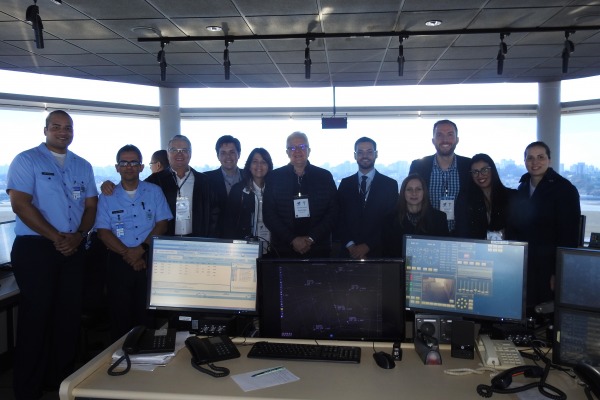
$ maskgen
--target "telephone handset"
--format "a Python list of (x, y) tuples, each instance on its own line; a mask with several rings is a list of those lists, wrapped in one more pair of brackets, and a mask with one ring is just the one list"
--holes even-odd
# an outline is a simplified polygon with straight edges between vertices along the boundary
[[(206, 373), (214, 377), (223, 377), (229, 375), (229, 370), (223, 367), (219, 367), (212, 364), (213, 362), (231, 359), (240, 357), (240, 353), (235, 345), (227, 335), (218, 336), (203, 338), (201, 339), (195, 336), (188, 337), (185, 342), (186, 346), (192, 355), (191, 363), (194, 368), (204, 373)], [(209, 366), (210, 370), (203, 367), (205, 364)]]
[[(147, 353), (171, 353), (175, 351), (176, 329), (148, 329), (144, 326), (135, 326), (128, 334), (124, 342), (122, 349), (124, 354), (115, 362), (109, 368), (107, 373), (112, 376), (124, 375), (130, 370), (131, 366), (130, 354)], [(118, 371), (114, 371), (124, 361), (127, 363), (125, 369)]]

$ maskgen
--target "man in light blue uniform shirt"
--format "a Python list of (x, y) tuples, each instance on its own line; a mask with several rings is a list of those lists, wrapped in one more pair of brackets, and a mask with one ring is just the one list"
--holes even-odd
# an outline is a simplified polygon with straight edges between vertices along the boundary
[(45, 143), (17, 155), (10, 165), (7, 186), (12, 208), (16, 215), (15, 239), (11, 254), (14, 273), (20, 292), (16, 353), (14, 365), (13, 387), (16, 399), (35, 399), (41, 397), (45, 388), (56, 390), (62, 380), (72, 373), (76, 356), (82, 305), (84, 247), (88, 233), (94, 224), (97, 202), (97, 191), (92, 168), (88, 162), (67, 150), (73, 139), (73, 119), (63, 110), (55, 110), (48, 115), (44, 129)]
[(100, 195), (96, 219), (98, 236), (109, 250), (107, 277), (107, 294), (112, 323), (111, 327), (112, 339), (116, 340), (137, 325), (146, 325), (150, 323), (146, 314), (146, 300), (147, 286), (146, 273), (149, 245), (153, 235), (162, 235), (167, 231), (168, 223), (173, 217), (161, 188), (151, 183), (140, 181), (139, 176), (144, 167), (140, 150), (136, 146), (127, 145), (118, 150), (116, 169), (121, 177), (121, 182), (116, 186), (111, 196)]

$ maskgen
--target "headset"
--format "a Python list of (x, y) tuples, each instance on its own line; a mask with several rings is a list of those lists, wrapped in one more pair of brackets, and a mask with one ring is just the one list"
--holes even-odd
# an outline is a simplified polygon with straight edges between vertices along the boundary
[[(549, 371), (550, 365), (548, 364), (545, 368), (535, 365), (527, 365), (515, 367), (502, 372), (491, 379), (491, 386), (482, 384), (478, 385), (476, 390), (479, 395), (486, 398), (492, 397), (493, 393), (510, 394), (528, 390), (533, 388), (537, 388), (541, 394), (553, 400), (567, 400), (566, 394), (557, 388), (546, 383), (545, 380)], [(523, 375), (530, 378), (539, 378), (539, 381), (513, 388), (508, 388), (512, 384), (513, 376)]]

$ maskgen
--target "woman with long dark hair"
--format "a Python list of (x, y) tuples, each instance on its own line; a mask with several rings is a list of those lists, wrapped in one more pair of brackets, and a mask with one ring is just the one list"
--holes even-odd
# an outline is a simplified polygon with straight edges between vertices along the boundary
[(462, 211), (466, 215), (457, 217), (457, 236), (478, 239), (501, 240), (506, 238), (506, 229), (508, 221), (509, 206), (517, 190), (507, 188), (501, 181), (496, 165), (490, 156), (486, 154), (480, 153), (472, 157), (470, 165), (470, 172), (472, 179), (466, 192), (466, 201)]
[(449, 235), (446, 213), (433, 208), (430, 203), (427, 185), (424, 179), (419, 174), (411, 174), (405, 178), (401, 185), (396, 211), (392, 217), (392, 221), (385, 229), (385, 235), (384, 252), (386, 256), (393, 257), (398, 257), (402, 256), (403, 244), (403, 236), (406, 234), (412, 234), (432, 236), (445, 236)]
[(244, 179), (233, 186), (229, 194), (224, 222), (224, 237), (233, 239), (256, 238), (266, 242), (270, 242), (270, 233), (263, 223), (262, 212), (262, 197), (265, 186), (265, 178), (273, 169), (273, 163), (269, 152), (263, 148), (255, 148), (250, 153), (244, 167), (243, 172)]

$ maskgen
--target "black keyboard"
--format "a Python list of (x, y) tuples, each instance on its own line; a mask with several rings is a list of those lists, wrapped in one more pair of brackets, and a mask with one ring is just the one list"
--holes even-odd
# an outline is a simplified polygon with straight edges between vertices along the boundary
[(361, 348), (353, 346), (325, 345), (264, 342), (256, 342), (248, 353), (248, 358), (265, 358), (293, 360), (322, 361), (352, 363), (360, 363), (361, 353)]

